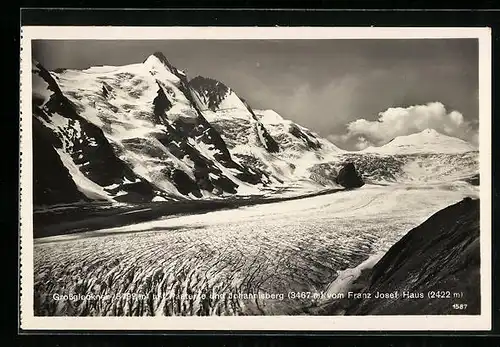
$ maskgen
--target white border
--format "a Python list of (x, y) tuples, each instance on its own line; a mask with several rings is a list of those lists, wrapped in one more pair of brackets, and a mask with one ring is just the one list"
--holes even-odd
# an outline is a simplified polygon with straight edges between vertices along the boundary
[[(317, 331), (374, 331), (389, 330), (400, 331), (491, 330), (491, 142), (491, 30), (487, 28), (405, 28), (289, 27), (74, 27), (59, 27), (38, 26), (21, 28), (21, 135), (20, 139), (21, 161), (20, 181), (21, 185), (20, 215), (21, 223), (20, 231), (21, 249), (20, 255), (21, 279), (20, 307), (21, 329), (26, 330), (192, 330), (217, 330), (221, 331), (236, 330)], [(481, 315), (477, 316), (273, 316), (217, 317), (34, 317), (33, 307), (32, 163), (31, 111), (31, 40), (37, 39), (146, 40), (166, 40), (207, 39), (406, 39), (447, 38), (477, 38), (479, 42), (479, 102), (480, 176), (481, 180), (480, 189), (481, 204), (480, 208), (481, 288)]]

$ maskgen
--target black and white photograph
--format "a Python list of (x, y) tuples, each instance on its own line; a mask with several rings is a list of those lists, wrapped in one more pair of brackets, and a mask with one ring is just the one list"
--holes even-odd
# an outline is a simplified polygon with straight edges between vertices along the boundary
[(21, 220), (22, 256), (24, 314), (37, 319), (53, 317), (138, 317), (150, 319), (185, 316), (210, 318), (259, 316), (305, 319), (309, 317), (372, 317), (374, 324), (382, 324), (384, 316), (408, 317), (437, 316), (443, 318), (488, 316), (489, 287), (485, 288), (484, 268), (488, 268), (490, 228), (481, 219), (490, 211), (481, 194), (489, 194), (489, 107), (481, 108), (481, 93), (489, 91), (489, 85), (481, 85), (481, 64), (488, 65), (490, 57), (481, 57), (479, 36), (411, 37), (302, 37), (297, 27), (296, 35), (222, 38), (150, 36), (126, 38), (96, 37), (81, 27), (79, 37), (64, 37), (65, 31), (57, 28), (58, 38), (36, 36), (28, 41), (23, 64), (32, 68), (21, 73), (29, 84), (22, 85), (23, 122), (22, 138), (25, 142), (22, 201), (28, 219)]

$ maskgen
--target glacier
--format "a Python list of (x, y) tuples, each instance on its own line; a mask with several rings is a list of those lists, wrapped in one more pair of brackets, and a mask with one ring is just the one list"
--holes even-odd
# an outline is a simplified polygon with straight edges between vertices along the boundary
[[(37, 61), (32, 61), (33, 91), (34, 271), (36, 315), (140, 316), (187, 315), (265, 315), (304, 314), (306, 308), (319, 303), (309, 298), (291, 299), (285, 295), (291, 291), (316, 293), (341, 291), (367, 266), (372, 266), (393, 244), (435, 212), (465, 197), (478, 197), (479, 187), (469, 182), (479, 174), (479, 152), (474, 146), (431, 129), (415, 134), (399, 137), (384, 145), (359, 151), (344, 150), (315, 132), (271, 110), (256, 109), (222, 81), (200, 76), (190, 79), (186, 72), (173, 66), (162, 53), (156, 52), (137, 64), (92, 67), (83, 70), (67, 69), (47, 70)], [(338, 172), (347, 163), (353, 163), (366, 184), (359, 189), (347, 190), (334, 183)], [(264, 300), (246, 294), (285, 294), (283, 300)], [(54, 295), (77, 295), (79, 301), (54, 300)], [(118, 216), (129, 222), (122, 225), (112, 225)], [(64, 225), (71, 225), (73, 230), (63, 229)]]

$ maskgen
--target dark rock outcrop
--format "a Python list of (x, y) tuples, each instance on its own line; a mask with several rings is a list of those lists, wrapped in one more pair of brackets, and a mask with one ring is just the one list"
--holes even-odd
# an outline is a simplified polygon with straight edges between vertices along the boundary
[(204, 189), (216, 193), (216, 191), (232, 193), (235, 193), (238, 185), (225, 176), (220, 169), (216, 167), (210, 159), (204, 156), (189, 143), (181, 130), (172, 126), (167, 122), (165, 122), (166, 130), (162, 135), (158, 134), (157, 138), (173, 155), (182, 160), (187, 158), (192, 161), (195, 165), (193, 173), (197, 182), (192, 182), (188, 175), (183, 175), (176, 170), (170, 174), (173, 183), (182, 194), (186, 195), (190, 193), (197, 197), (203, 197), (200, 189)]
[(157, 124), (162, 124), (162, 117), (166, 111), (168, 111), (172, 106), (172, 104), (166, 95), (160, 83), (160, 82), (157, 81), (158, 87), (159, 88), (156, 96), (153, 101), (153, 113), (155, 117), (155, 120)]
[(321, 143), (310, 133), (306, 133), (305, 130), (301, 130), (296, 124), (291, 124), (290, 129), (290, 133), (296, 137), (303, 140), (306, 145), (311, 149), (316, 150), (321, 148)]
[(220, 104), (224, 99), (229, 91), (229, 89), (226, 85), (219, 81), (213, 79), (200, 76), (198, 76), (189, 81), (189, 85), (197, 92), (206, 104), (210, 110), (215, 111), (218, 109)]
[[(185, 119), (180, 119), (172, 124), (185, 138), (192, 138), (197, 141), (213, 147), (214, 154), (214, 158), (221, 163), (224, 167), (238, 171), (235, 175), (238, 179), (251, 184), (255, 184), (262, 183), (262, 175), (251, 170), (246, 166), (235, 162), (232, 157), (226, 144), (221, 135), (203, 115), (202, 110), (198, 108), (194, 95), (193, 90), (197, 90), (191, 85), (192, 81), (188, 81), (186, 74), (180, 73), (178, 69), (168, 66), (181, 81), (178, 87), (190, 102), (197, 114), (194, 122)], [(222, 93), (226, 93), (229, 89), (225, 90), (226, 86), (220, 82), (210, 79), (200, 77), (204, 82), (209, 81), (208, 86), (216, 82), (220, 89), (215, 93), (222, 98)], [(221, 178), (221, 183), (235, 194), (237, 185), (233, 182), (229, 183), (229, 179)], [(222, 99), (216, 102), (217, 107)]]
[(262, 144), (268, 152), (273, 153), (279, 152), (280, 148), (278, 144), (259, 120), (246, 100), (240, 99), (243, 103), (256, 122), (256, 129), (259, 138)]
[(380, 156), (366, 153), (366, 154), (350, 154), (342, 154), (341, 159), (344, 163), (348, 162), (353, 163), (355, 167), (358, 171), (363, 173), (363, 181), (366, 183), (370, 181), (380, 182), (381, 181), (397, 182), (397, 177), (404, 173), (404, 165), (411, 159), (410, 156)]
[[(371, 297), (349, 302), (345, 315), (405, 315), (480, 314), (480, 260), (479, 237), (479, 213), (480, 203), (478, 199), (465, 198), (465, 199), (438, 212), (422, 224), (408, 232), (401, 240), (391, 247), (385, 255), (375, 266), (366, 280), (366, 285), (362, 292), (371, 294)], [(377, 293), (396, 293), (397, 297), (381, 299), (376, 297)]]
[(477, 174), (469, 178), (468, 178), (464, 180), (472, 185), (479, 186), (480, 182), (480, 178), (479, 174)]
[(335, 182), (346, 188), (358, 188), (364, 185), (364, 183), (361, 177), (358, 173), (353, 163), (349, 162), (349, 163), (345, 164), (343, 168), (339, 172), (336, 178)]
[(78, 189), (71, 176), (68, 170), (63, 164), (59, 156), (50, 142), (50, 137), (51, 133), (46, 131), (37, 118), (33, 118), (33, 148), (37, 148), (33, 153), (33, 205), (50, 205), (62, 203), (70, 203), (88, 200)]

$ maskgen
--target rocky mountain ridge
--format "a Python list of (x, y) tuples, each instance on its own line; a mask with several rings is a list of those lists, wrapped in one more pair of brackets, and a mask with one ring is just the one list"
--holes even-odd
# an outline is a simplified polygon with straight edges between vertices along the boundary
[[(173, 66), (162, 53), (156, 52), (140, 63), (121, 66), (102, 66), (79, 70), (63, 69), (48, 72), (38, 61), (33, 61), (33, 123), (35, 204), (46, 205), (79, 201), (142, 202), (193, 199), (223, 199), (233, 196), (261, 196), (296, 195), (340, 187), (336, 182), (337, 175), (346, 163), (352, 162), (366, 180), (387, 182), (404, 180), (408, 173), (407, 167), (415, 164), (416, 153), (403, 157), (382, 155), (378, 153), (344, 151), (305, 127), (285, 119), (272, 110), (255, 110), (229, 87), (217, 80), (199, 76), (190, 80), (184, 71)], [(477, 173), (475, 152), (442, 154), (451, 156), (442, 165), (451, 166), (450, 171), (464, 171), (463, 156), (469, 161), (464, 177)], [(425, 158), (428, 154), (419, 152), (424, 167), (433, 165), (435, 158)], [(50, 158), (51, 165), (44, 165), (44, 158)]]

